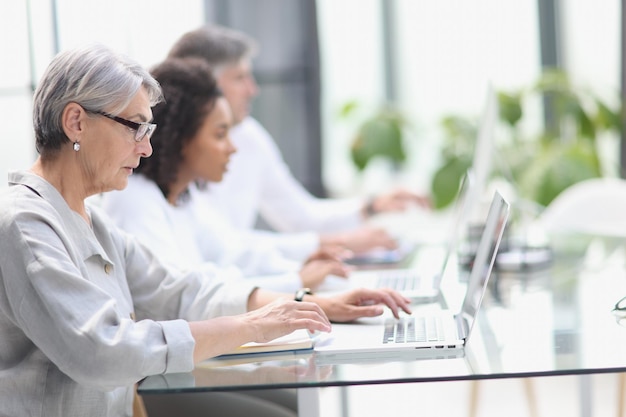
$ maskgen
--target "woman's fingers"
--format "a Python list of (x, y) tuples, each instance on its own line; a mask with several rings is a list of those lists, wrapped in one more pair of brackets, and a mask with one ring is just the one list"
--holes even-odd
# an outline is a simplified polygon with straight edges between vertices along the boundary
[[(386, 306), (391, 310), (394, 317), (398, 318), (401, 310), (408, 314), (411, 314), (410, 305), (411, 301), (396, 291), (389, 289), (359, 289), (361, 300), (360, 305), (363, 306), (381, 305), (382, 304)], [(368, 308), (362, 310), (375, 315), (380, 310)], [(382, 314), (382, 310), (381, 312), (378, 314)]]

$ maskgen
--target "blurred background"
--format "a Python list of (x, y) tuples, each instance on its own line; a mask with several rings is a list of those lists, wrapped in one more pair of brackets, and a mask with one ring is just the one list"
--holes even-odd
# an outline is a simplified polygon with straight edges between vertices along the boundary
[(621, 114), (623, 27), (622, 1), (614, 0), (530, 0), (510, 1), (488, 0), (183, 0), (5, 0), (0, 3), (0, 137), (0, 179), (10, 170), (29, 167), (36, 155), (31, 123), (31, 95), (49, 60), (61, 50), (96, 41), (128, 54), (149, 68), (163, 59), (176, 38), (205, 23), (216, 23), (242, 30), (258, 40), (261, 51), (254, 61), (255, 75), (261, 89), (252, 112), (275, 138), (294, 174), (315, 195), (343, 196), (371, 193), (398, 183), (431, 193), (436, 178), (442, 185), (470, 162), (478, 126), (491, 86), (499, 96), (500, 116), (494, 131), (495, 171), (517, 186), (526, 197), (546, 206), (566, 185), (588, 177), (623, 175)]

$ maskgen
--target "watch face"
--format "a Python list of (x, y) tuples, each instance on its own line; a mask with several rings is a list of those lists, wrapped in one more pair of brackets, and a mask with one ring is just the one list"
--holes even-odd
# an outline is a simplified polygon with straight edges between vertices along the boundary
[(308, 288), (302, 288), (296, 292), (295, 297), (294, 296), (295, 301), (302, 301), (305, 295), (310, 294), (308, 295), (312, 294), (312, 291)]

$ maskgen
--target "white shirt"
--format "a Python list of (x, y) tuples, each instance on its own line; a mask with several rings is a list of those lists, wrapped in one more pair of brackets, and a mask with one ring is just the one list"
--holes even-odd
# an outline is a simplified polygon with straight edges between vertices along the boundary
[(92, 226), (70, 208), (55, 188), (39, 176), (27, 171), (9, 174), (10, 187), (0, 195), (0, 341), (0, 416), (20, 415), (56, 417), (131, 416), (134, 384), (149, 375), (192, 371), (194, 342), (187, 321), (244, 313), (253, 286), (245, 282), (219, 279), (215, 273), (183, 273), (166, 268), (147, 248), (114, 226), (95, 208), (89, 209)]
[(189, 199), (176, 206), (170, 204), (156, 184), (139, 173), (129, 177), (128, 185), (124, 190), (107, 193), (103, 196), (102, 207), (116, 224), (125, 231), (134, 235), (140, 239), (162, 258), (179, 267), (186, 268), (198, 268), (205, 264), (214, 265), (226, 271), (233, 276), (250, 278), (266, 288), (284, 291), (294, 291), (302, 286), (298, 271), (302, 264), (284, 257), (279, 250), (269, 244), (262, 244), (243, 239), (240, 233), (230, 226), (229, 222), (209, 204), (206, 198), (199, 198), (197, 187), (190, 185)]
[(359, 199), (323, 199), (314, 197), (293, 177), (272, 137), (255, 119), (248, 117), (232, 129), (230, 135), (237, 151), (231, 158), (228, 171), (220, 183), (212, 184), (207, 193), (212, 205), (220, 210), (236, 228), (249, 231), (253, 230), (258, 214), (280, 234), (264, 232), (264, 239), (274, 239), (281, 248), (300, 258), (313, 252), (319, 245), (319, 233), (354, 229), (362, 224), (360, 212), (363, 202)]

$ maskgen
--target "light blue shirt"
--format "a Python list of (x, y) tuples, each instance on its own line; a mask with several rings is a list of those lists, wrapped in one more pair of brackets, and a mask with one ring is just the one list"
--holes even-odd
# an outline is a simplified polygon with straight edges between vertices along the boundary
[(222, 280), (211, 270), (193, 273), (168, 270), (146, 247), (115, 227), (95, 209), (90, 210), (91, 226), (68, 206), (56, 189), (40, 177), (28, 172), (9, 173), (9, 187), (0, 198), (0, 415), (56, 416), (61, 417), (132, 416), (133, 385), (148, 375), (190, 371), (193, 367), (194, 341), (186, 321), (244, 313), (253, 285), (239, 280)]

